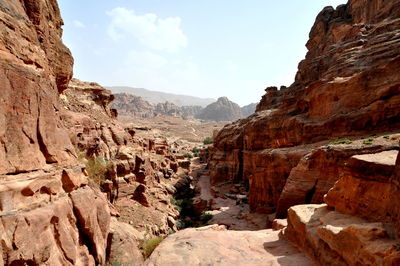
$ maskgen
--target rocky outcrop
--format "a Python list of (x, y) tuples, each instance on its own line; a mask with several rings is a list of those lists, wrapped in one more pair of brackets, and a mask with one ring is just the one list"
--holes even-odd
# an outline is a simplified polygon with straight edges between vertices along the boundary
[(144, 241), (144, 234), (140, 232), (135, 229), (130, 225), (122, 222), (118, 222), (116, 218), (112, 218), (110, 225), (110, 231), (109, 240), (111, 244), (108, 249), (108, 257), (107, 261), (111, 264), (119, 264), (133, 266), (139, 265), (143, 265), (143, 257), (141, 252), (137, 244)]
[(112, 122), (112, 118), (113, 119), (117, 117), (117, 113), (114, 109), (110, 108), (110, 104), (116, 98), (110, 91), (105, 89), (98, 84), (94, 82), (84, 82), (77, 79), (72, 79), (68, 85), (68, 90), (63, 91), (63, 92), (60, 96), (61, 103), (65, 109), (77, 113), (85, 113), (90, 114), (92, 119), (94, 119), (98, 122)]
[(251, 265), (315, 265), (310, 260), (279, 237), (279, 231), (266, 230), (256, 231), (227, 231), (224, 226), (213, 225), (207, 227), (186, 229), (167, 237), (155, 250), (151, 256), (144, 264), (149, 266), (158, 265)]
[(327, 205), (301, 205), (290, 208), (288, 216), (288, 226), (284, 234), (302, 250), (323, 264), (350, 265), (396, 265), (400, 263), (400, 238), (399, 209), (397, 205), (399, 194), (398, 169), (400, 158), (398, 149), (376, 153), (352, 156), (345, 167), (340, 172), (340, 178), (324, 198)]
[(151, 104), (141, 98), (141, 97), (126, 93), (121, 93), (119, 94), (115, 94), (115, 100), (112, 104), (113, 108), (117, 109), (120, 114), (124, 115), (128, 115), (140, 118), (147, 118), (155, 116), (155, 107)]
[(0, 98), (0, 180), (0, 236), (2, 244), (0, 255), (1, 264), (8, 265), (92, 265), (105, 263), (107, 238), (109, 230), (110, 212), (104, 195), (88, 186), (87, 172), (76, 160), (75, 150), (60, 119), (59, 93), (65, 90), (72, 75), (72, 66), (73, 60), (69, 51), (62, 43), (61, 38), (63, 24), (56, 0), (30, 1), (6, 1), (0, 3), (0, 80), (2, 91)]
[(2, 1), (0, 8), (1, 35), (0, 40), (0, 79), (2, 90), (0, 98), (0, 144), (0, 174), (19, 173), (43, 168), (49, 164), (58, 163), (67, 165), (73, 162), (74, 152), (67, 135), (60, 124), (58, 117), (59, 106), (58, 101), (58, 93), (65, 89), (72, 75), (72, 64), (73, 60), (69, 51), (61, 42), (62, 24), (63, 24), (56, 1), (47, 0), (45, 1), (26, 1), (22, 3), (14, 1)]
[(242, 118), (243, 115), (240, 106), (235, 103), (230, 101), (227, 97), (220, 97), (217, 101), (211, 104), (206, 107), (198, 114), (196, 118), (208, 121), (233, 121)]
[(291, 170), (284, 187), (279, 197), (276, 213), (277, 218), (285, 217), (289, 207), (300, 204), (319, 203), (323, 202), (324, 195), (330, 190), (340, 177), (342, 169), (352, 161), (352, 156), (361, 156), (364, 154), (377, 153), (394, 149), (397, 145), (389, 145), (386, 143), (383, 145), (374, 145), (367, 147), (361, 145), (357, 145), (355, 140), (354, 144), (344, 145), (330, 145), (316, 149), (304, 156), (295, 167)]
[(398, 159), (397, 168), (400, 164), (400, 156), (398, 150), (391, 150), (378, 153), (353, 156), (348, 162), (339, 179), (325, 197), (325, 202), (330, 206), (334, 207), (336, 211), (343, 213), (361, 217), (369, 220), (385, 222), (394, 225), (395, 234), (400, 237), (400, 210), (397, 205), (400, 199), (400, 189), (398, 175), (395, 171), (396, 158)]
[[(82, 163), (86, 164), (89, 175), (89, 182), (92, 186), (100, 187), (107, 196), (111, 209), (112, 219), (108, 239), (106, 256), (109, 263), (132, 265), (140, 265), (144, 262), (140, 247), (145, 241), (156, 236), (164, 236), (176, 230), (179, 213), (172, 203), (171, 198), (176, 191), (175, 187), (181, 176), (185, 176), (187, 171), (179, 167), (180, 161), (175, 158), (165, 138), (150, 139), (150, 138), (137, 136), (135, 130), (115, 119), (110, 105), (113, 95), (108, 91), (97, 84), (75, 80), (70, 85), (60, 96), (63, 108), (61, 117), (64, 124), (67, 128), (72, 141), (79, 153), (79, 157)], [(102, 168), (102, 174), (98, 174), (97, 168)]]
[[(400, 70), (399, 7), (398, 1), (372, 1), (350, 0), (348, 4), (335, 8), (327, 7), (319, 14), (310, 33), (310, 39), (307, 44), (308, 52), (306, 58), (300, 63), (295, 82), (289, 87), (269, 87), (257, 108), (257, 113), (224, 127), (215, 138), (214, 147), (210, 149), (210, 159), (209, 163), (212, 184), (228, 181), (248, 181), (250, 205), (253, 211), (272, 213), (278, 211), (278, 216), (284, 217), (289, 206), (308, 202), (321, 203), (323, 196), (339, 178), (336, 174), (337, 168), (346, 163), (351, 156), (368, 152), (368, 147), (375, 143), (376, 134), (381, 135), (379, 139), (384, 144), (381, 150), (389, 149), (395, 142), (385, 144), (384, 136), (385, 132), (396, 133), (400, 128)], [(351, 146), (346, 150), (334, 148), (330, 144), (337, 141), (339, 146), (348, 143), (357, 143), (358, 147)]]

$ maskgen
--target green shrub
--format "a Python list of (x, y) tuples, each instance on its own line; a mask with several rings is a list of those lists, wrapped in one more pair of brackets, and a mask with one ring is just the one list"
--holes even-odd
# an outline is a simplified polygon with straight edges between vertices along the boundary
[(352, 142), (351, 140), (346, 138), (347, 139), (343, 139), (330, 143), (331, 144), (335, 145), (342, 144), (351, 144)]
[(179, 206), (180, 202), (178, 202), (175, 198), (171, 198), (170, 200), (171, 204), (173, 204), (175, 209), (179, 212), (181, 212), (182, 209), (180, 205)]
[(205, 223), (206, 223), (213, 218), (213, 215), (209, 213), (203, 212), (200, 216), (200, 220)]
[(207, 137), (203, 140), (203, 144), (205, 145), (212, 144), (214, 141), (212, 137)]
[(374, 138), (368, 138), (368, 139), (363, 141), (364, 146), (365, 145), (369, 145), (373, 144)]
[(162, 242), (163, 238), (164, 237), (155, 237), (144, 241), (142, 247), (143, 254), (145, 258), (148, 258), (157, 246)]
[(188, 153), (186, 153), (182, 156), (184, 156), (184, 158), (191, 159), (193, 158), (193, 155)]
[(199, 157), (200, 155), (201, 148), (200, 147), (196, 147), (192, 149), (193, 155), (195, 157)]
[(100, 182), (106, 179), (106, 173), (110, 166), (110, 163), (105, 160), (105, 158), (101, 157), (98, 157), (94, 158), (88, 159), (85, 163), (87, 173), (88, 171), (89, 178), (93, 180), (95, 183), (100, 184)]
[(175, 224), (178, 230), (183, 229), (185, 226), (185, 224), (181, 221), (178, 220), (178, 222), (177, 220)]
[(192, 150), (193, 153), (197, 153), (200, 152), (201, 148), (199, 147), (194, 147)]
[(385, 139), (389, 139), (389, 137), (390, 136), (386, 135), (382, 137)]

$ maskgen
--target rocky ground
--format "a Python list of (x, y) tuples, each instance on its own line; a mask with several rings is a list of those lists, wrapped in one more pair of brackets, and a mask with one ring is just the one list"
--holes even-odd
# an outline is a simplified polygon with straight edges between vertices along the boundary
[(272, 229), (256, 231), (239, 231), (227, 230), (224, 226), (213, 225), (199, 228), (186, 229), (170, 236), (162, 242), (149, 259), (144, 265), (249, 265), (302, 265), (306, 266), (315, 264), (303, 254), (298, 251), (280, 236), (280, 231), (273, 231)]
[[(125, 124), (117, 120), (117, 112), (109, 106), (114, 98), (113, 94), (96, 83), (71, 80), (73, 58), (62, 42), (62, 21), (56, 0), (26, 1), (3, 0), (0, 4), (0, 82), (2, 90), (0, 98), (0, 261), (5, 265), (103, 265), (107, 264), (148, 265), (314, 265), (400, 265), (400, 156), (399, 152), (400, 126), (400, 52), (400, 4), (394, 0), (352, 0), (336, 9), (327, 6), (318, 16), (310, 34), (307, 57), (300, 63), (294, 84), (287, 88), (268, 88), (254, 115), (227, 125), (215, 135), (214, 144), (200, 152), (200, 158), (191, 161), (183, 156), (221, 124), (197, 124), (191, 121), (184, 123), (164, 118), (157, 121), (145, 121), (143, 125)], [(147, 260), (151, 251), (166, 237)]]
[(195, 147), (199, 147), (203, 146), (203, 141), (208, 137), (213, 137), (227, 122), (202, 122), (198, 120), (185, 120), (179, 117), (163, 116), (159, 116), (151, 118), (142, 119), (129, 116), (120, 116), (119, 120), (124, 123), (129, 124), (135, 128), (138, 136), (157, 138), (166, 138), (169, 144), (182, 154), (189, 152)]
[(239, 265), (315, 265), (312, 261), (294, 247), (282, 234), (282, 227), (275, 226), (276, 230), (270, 229), (272, 224), (268, 215), (263, 214), (251, 213), (247, 199), (247, 192), (244, 184), (235, 184), (231, 182), (214, 186), (210, 184), (209, 172), (205, 169), (206, 165), (199, 162), (199, 158), (192, 161), (191, 172), (193, 188), (196, 192), (193, 198), (193, 208), (195, 213), (202, 214), (208, 214), (213, 217), (207, 222), (208, 226), (184, 229), (167, 237), (156, 249), (149, 259), (145, 261), (145, 265), (226, 265), (230, 264)]

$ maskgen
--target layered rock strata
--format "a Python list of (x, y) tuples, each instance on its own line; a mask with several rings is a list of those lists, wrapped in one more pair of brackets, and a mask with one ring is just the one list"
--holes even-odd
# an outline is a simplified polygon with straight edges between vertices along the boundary
[[(299, 204), (308, 202), (321, 203), (322, 197), (338, 178), (334, 169), (344, 163), (346, 159), (358, 153), (364, 153), (362, 149), (370, 146), (371, 142), (358, 141), (362, 144), (357, 151), (330, 151), (323, 147), (332, 142), (342, 139), (345, 143), (361, 137), (370, 138), (374, 133), (395, 132), (400, 129), (400, 44), (399, 19), (400, 11), (398, 1), (371, 1), (351, 0), (346, 4), (336, 8), (326, 7), (318, 16), (310, 33), (310, 38), (307, 44), (308, 52), (305, 59), (300, 63), (295, 82), (289, 87), (269, 87), (258, 106), (256, 114), (228, 125), (217, 134), (209, 163), (212, 183), (232, 181), (248, 180), (251, 210), (270, 213), (278, 211), (279, 216), (285, 216), (287, 208), (294, 204)], [(308, 184), (302, 185), (302, 172), (309, 172), (305, 177)], [(309, 170), (314, 171), (312, 177)], [(351, 140), (344, 138), (349, 135)], [(327, 176), (324, 171), (326, 166)]]
[(399, 210), (398, 206), (399, 198), (398, 168), (400, 164), (400, 157), (398, 149), (377, 153), (353, 156), (347, 165), (340, 172), (341, 177), (325, 197), (326, 204), (320, 205), (299, 205), (289, 209), (288, 224), (285, 235), (302, 250), (323, 264), (348, 265), (398, 265), (400, 261), (400, 237)]
[(74, 148), (60, 118), (59, 93), (65, 90), (72, 75), (72, 66), (73, 60), (69, 51), (62, 43), (61, 38), (63, 24), (56, 1), (51, 0), (35, 1), (5, 1), (0, 2), (0, 80), (2, 91), (0, 98), (0, 202), (0, 236), (2, 244), (0, 253), (1, 263), (7, 265), (87, 265), (104, 264), (106, 259), (106, 249), (110, 218), (110, 212), (103, 194), (89, 187), (85, 169), (77, 162)]

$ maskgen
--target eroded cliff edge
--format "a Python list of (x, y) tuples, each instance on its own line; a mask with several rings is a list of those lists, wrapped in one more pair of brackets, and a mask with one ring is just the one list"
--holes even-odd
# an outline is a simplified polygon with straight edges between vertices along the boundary
[[(397, 196), (399, 189), (395, 163), (399, 148), (400, 112), (400, 2), (377, 0), (372, 1), (350, 0), (344, 5), (324, 8), (317, 17), (307, 44), (308, 52), (305, 59), (300, 62), (295, 81), (290, 87), (269, 87), (258, 106), (256, 114), (228, 125), (220, 131), (210, 152), (209, 165), (212, 183), (217, 184), (225, 182), (249, 182), (249, 201), (252, 211), (273, 214), (278, 218), (286, 218), (289, 210), (287, 235), (298, 247), (323, 264), (354, 265), (360, 264), (395, 265), (399, 261), (398, 243), (398, 209), (392, 202), (398, 203)], [(302, 204), (321, 204), (326, 201), (327, 205), (297, 205)], [(359, 158), (376, 158), (367, 161)]]
[[(256, 114), (226, 126), (216, 137), (209, 164), (213, 184), (227, 181), (249, 181), (250, 204), (253, 211), (268, 213), (277, 213), (277, 217), (285, 217), (289, 207), (297, 204), (308, 203), (321, 203), (323, 196), (339, 178), (335, 169), (344, 164), (352, 155), (395, 149), (396, 141), (378, 141), (387, 134), (396, 133), (400, 128), (400, 3), (396, 1), (371, 1), (351, 0), (346, 4), (336, 8), (326, 7), (320, 12), (310, 33), (310, 38), (307, 44), (308, 52), (305, 59), (299, 65), (299, 69), (294, 83), (288, 88), (269, 87), (257, 108)], [(365, 141), (372, 137), (372, 142)], [(333, 142), (340, 145), (329, 145)]]
[(0, 234), (1, 242), (0, 263), (7, 265), (89, 265), (105, 263), (106, 256), (105, 251), (110, 220), (110, 212), (104, 195), (87, 186), (87, 178), (83, 167), (77, 162), (74, 148), (60, 118), (59, 93), (66, 89), (72, 76), (73, 59), (70, 52), (61, 41), (62, 21), (56, 0), (36, 1), (32, 0), (20, 1), (5, 0), (0, 3), (0, 80), (1, 87), (0, 103), (0, 205)]

